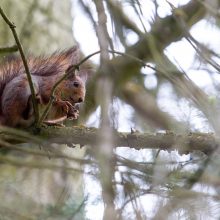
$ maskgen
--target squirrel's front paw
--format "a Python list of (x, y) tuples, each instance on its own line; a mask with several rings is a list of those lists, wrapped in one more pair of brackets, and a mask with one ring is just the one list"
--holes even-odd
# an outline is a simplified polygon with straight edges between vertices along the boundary
[(79, 110), (75, 107), (77, 106), (72, 105), (69, 101), (61, 101), (57, 102), (57, 106), (58, 104), (62, 109), (62, 114), (63, 112), (65, 116), (66, 115), (67, 118), (71, 120), (76, 119), (79, 117)]
[(65, 103), (68, 109), (67, 114), (67, 118), (70, 120), (77, 119), (79, 116), (79, 110), (73, 105), (68, 101), (65, 102)]
[(76, 119), (79, 117), (79, 110), (77, 110), (73, 105), (70, 109), (69, 107), (69, 110), (67, 114), (67, 118), (71, 120)]

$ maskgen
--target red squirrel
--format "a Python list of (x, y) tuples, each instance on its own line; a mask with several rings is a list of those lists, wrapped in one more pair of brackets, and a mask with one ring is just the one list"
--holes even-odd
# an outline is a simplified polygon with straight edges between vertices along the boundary
[[(21, 58), (16, 58), (7, 61), (0, 65), (0, 124), (12, 127), (30, 127), (34, 122), (34, 115), (30, 89)], [(42, 113), (50, 99), (52, 87), (62, 76), (68, 68), (70, 66), (76, 64), (80, 61), (80, 53), (79, 48), (76, 46), (68, 50), (53, 54), (47, 57), (28, 57), (27, 59), (36, 95), (36, 99), (39, 105), (40, 112)], [(55, 94), (55, 100), (45, 121), (46, 123), (50, 124), (61, 122), (67, 118), (77, 119), (78, 115), (78, 111), (75, 107), (75, 103), (80, 103), (84, 101), (86, 92), (85, 85), (89, 69), (82, 65), (78, 73), (70, 76), (61, 83), (58, 87)]]

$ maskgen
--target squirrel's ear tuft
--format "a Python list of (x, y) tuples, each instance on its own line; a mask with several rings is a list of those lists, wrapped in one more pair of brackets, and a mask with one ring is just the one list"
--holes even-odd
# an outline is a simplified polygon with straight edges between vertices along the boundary
[(91, 76), (95, 75), (94, 74), (94, 70), (90, 69), (81, 69), (78, 73), (79, 77), (86, 83), (87, 80), (91, 78)]

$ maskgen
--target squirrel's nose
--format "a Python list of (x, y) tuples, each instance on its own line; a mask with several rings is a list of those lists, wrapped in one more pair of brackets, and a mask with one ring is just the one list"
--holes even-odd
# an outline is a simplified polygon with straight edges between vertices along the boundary
[(78, 99), (78, 103), (80, 103), (84, 101), (82, 100), (84, 99), (80, 98)]

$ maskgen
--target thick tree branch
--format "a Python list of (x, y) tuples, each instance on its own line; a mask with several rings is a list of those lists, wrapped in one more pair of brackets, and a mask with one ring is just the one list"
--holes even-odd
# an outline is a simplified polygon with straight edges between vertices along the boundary
[[(220, 140), (212, 133), (193, 133), (183, 134), (179, 135), (172, 132), (162, 133), (153, 133), (129, 132), (120, 132), (114, 131), (114, 147), (128, 147), (133, 148), (138, 150), (143, 149), (150, 149), (173, 150), (177, 150), (182, 153), (189, 152), (197, 150), (206, 153), (210, 153), (214, 150), (218, 148), (220, 144)], [(37, 145), (42, 145), (50, 143), (66, 144), (71, 147), (78, 145), (83, 146), (87, 145), (94, 146), (99, 143), (99, 129), (93, 127), (77, 126), (72, 127), (42, 127), (39, 136), (34, 136), (27, 132), (9, 128), (5, 127), (1, 127), (0, 133), (1, 147), (4, 147), (5, 140), (6, 141), (13, 144), (29, 142), (39, 144)]]
[(98, 161), (100, 172), (100, 183), (102, 187), (102, 196), (104, 207), (103, 219), (107, 220), (116, 219), (117, 214), (116, 212), (115, 201), (116, 193), (113, 184), (115, 173), (115, 162), (113, 150), (112, 130), (110, 122), (110, 118), (108, 112), (109, 107), (110, 109), (110, 104), (112, 96), (112, 80), (108, 77), (110, 70), (108, 63), (110, 58), (108, 50), (109, 47), (113, 49), (113, 45), (108, 32), (107, 27), (107, 16), (105, 10), (104, 2), (101, 0), (95, 0), (94, 3), (96, 10), (98, 18), (98, 23), (96, 26), (96, 32), (100, 49), (101, 50), (100, 57), (100, 71), (104, 77), (97, 82), (97, 87), (96, 92), (101, 95), (97, 98), (100, 105), (101, 111), (101, 117), (99, 135), (99, 143), (97, 146), (96, 157)]
[[(143, 149), (152, 149), (171, 150), (175, 149), (183, 153), (185, 152), (197, 150), (201, 151), (205, 153), (209, 153), (218, 147), (220, 143), (218, 138), (217, 138), (211, 133), (191, 133), (183, 135), (179, 135), (171, 132), (167, 133), (160, 133), (152, 134), (154, 133), (124, 132), (118, 132), (114, 131), (114, 141), (116, 147), (127, 147), (134, 148), (138, 150)], [(82, 146), (87, 145), (96, 145), (99, 141), (99, 130), (95, 128), (91, 128), (82, 126), (76, 126), (71, 128), (69, 127), (61, 128), (53, 127), (47, 128), (43, 128), (40, 135), (45, 139), (49, 140), (50, 142), (66, 144), (70, 145), (79, 144)]]

